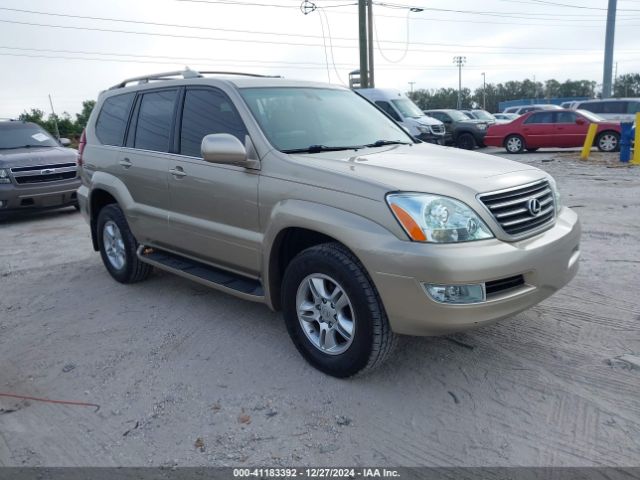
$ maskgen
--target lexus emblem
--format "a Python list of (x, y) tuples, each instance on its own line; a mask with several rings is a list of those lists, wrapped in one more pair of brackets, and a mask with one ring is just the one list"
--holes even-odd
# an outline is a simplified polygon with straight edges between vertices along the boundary
[(51, 174), (55, 172), (55, 169), (44, 169), (42, 170), (41, 170), (40, 174), (44, 175)]
[(532, 198), (528, 200), (528, 204), (527, 204), (530, 214), (535, 217), (539, 215), (542, 209), (542, 206), (540, 202), (537, 198)]

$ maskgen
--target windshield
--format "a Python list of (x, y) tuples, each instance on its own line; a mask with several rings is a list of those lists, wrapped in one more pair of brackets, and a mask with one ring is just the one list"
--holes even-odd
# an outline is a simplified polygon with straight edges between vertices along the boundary
[(281, 151), (300, 150), (315, 146), (321, 146), (329, 148), (360, 147), (382, 141), (409, 143), (413, 141), (407, 134), (376, 107), (353, 92), (346, 90), (317, 88), (271, 87), (269, 88), (247, 88), (239, 90), (265, 135), (273, 146)]
[(474, 114), (476, 118), (483, 120), (495, 120), (495, 117), (488, 112), (484, 110), (474, 110), (473, 113)]
[(391, 101), (404, 117), (414, 118), (418, 118), (424, 116), (424, 114), (410, 99), (406, 98), (399, 99), (392, 99)]
[(597, 122), (606, 121), (604, 118), (597, 115), (589, 111), (585, 110), (577, 110), (578, 113), (587, 119), (592, 122)]
[(49, 135), (46, 131), (36, 125), (13, 122), (3, 123), (0, 126), (0, 149), (12, 149), (38, 147), (52, 147), (59, 146), (55, 139)]
[(447, 112), (454, 122), (455, 121), (463, 121), (471, 119), (466, 115), (460, 111), (452, 110), (447, 111)]

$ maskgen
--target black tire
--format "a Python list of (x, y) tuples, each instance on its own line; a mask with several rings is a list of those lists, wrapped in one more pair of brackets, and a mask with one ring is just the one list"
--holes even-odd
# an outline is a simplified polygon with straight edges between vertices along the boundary
[(540, 149), (538, 148), (528, 148), (526, 149), (528, 152), (532, 152), (532, 153), (537, 151)]
[(470, 133), (462, 133), (457, 137), (456, 142), (456, 146), (461, 149), (472, 150), (476, 148), (477, 144), (474, 136)]
[[(136, 254), (138, 243), (129, 228), (125, 217), (120, 207), (114, 204), (110, 204), (100, 210), (97, 222), (97, 237), (100, 254), (104, 264), (107, 270), (116, 281), (126, 284), (139, 282), (145, 280), (151, 273), (153, 268), (149, 265), (140, 261)], [(104, 232), (105, 224), (112, 222), (118, 227), (124, 247), (124, 265), (120, 268), (116, 268), (109, 259), (105, 250), (104, 239)]]
[(619, 151), (620, 145), (620, 136), (617, 132), (613, 131), (605, 131), (600, 133), (597, 137), (595, 141), (596, 146), (600, 152), (615, 152)]
[[(327, 243), (308, 248), (297, 255), (290, 263), (285, 272), (282, 288), (282, 302), (284, 319), (291, 339), (301, 354), (312, 366), (329, 375), (340, 378), (348, 377), (371, 370), (381, 365), (393, 350), (397, 337), (391, 330), (385, 311), (376, 289), (361, 263), (348, 249), (337, 243)], [(326, 275), (337, 281), (349, 298), (355, 317), (355, 326), (351, 344), (343, 353), (331, 355), (322, 351), (308, 339), (298, 318), (297, 301), (298, 290), (303, 281), (311, 274)]]
[(512, 134), (506, 137), (504, 142), (504, 146), (507, 152), (507, 153), (516, 154), (522, 153), (526, 147), (525, 143), (524, 138), (519, 135)]

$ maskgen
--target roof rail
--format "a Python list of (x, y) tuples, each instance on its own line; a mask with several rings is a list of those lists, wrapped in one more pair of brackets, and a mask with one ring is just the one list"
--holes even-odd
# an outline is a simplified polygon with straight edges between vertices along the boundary
[(201, 72), (187, 68), (183, 70), (160, 73), (129, 78), (109, 88), (111, 90), (126, 87), (129, 83), (138, 82), (139, 85), (148, 83), (152, 81), (169, 80), (176, 79), (172, 77), (181, 77), (185, 79), (192, 78), (201, 78), (204, 74), (219, 75), (232, 75), (256, 77), (277, 78), (282, 78), (279, 76), (272, 76), (255, 74), (238, 72), (216, 71), (203, 71)]

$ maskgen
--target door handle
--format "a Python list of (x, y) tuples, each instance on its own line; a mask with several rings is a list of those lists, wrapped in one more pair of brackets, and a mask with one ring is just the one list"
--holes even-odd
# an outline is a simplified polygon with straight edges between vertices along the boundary
[(131, 167), (132, 165), (132, 163), (129, 158), (124, 158), (124, 159), (119, 161), (119, 163), (122, 167), (127, 168)]
[(179, 167), (179, 166), (169, 170), (170, 173), (176, 177), (180, 178), (185, 176), (187, 175), (182, 168), (183, 167)]

